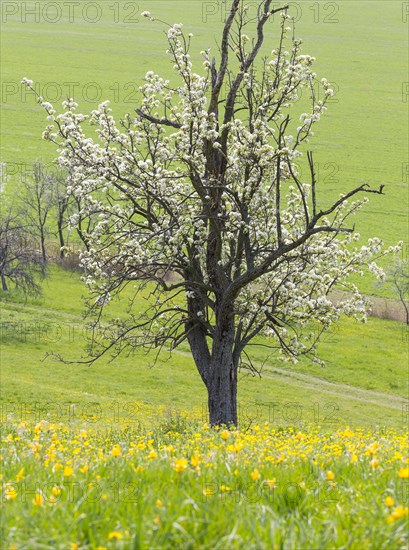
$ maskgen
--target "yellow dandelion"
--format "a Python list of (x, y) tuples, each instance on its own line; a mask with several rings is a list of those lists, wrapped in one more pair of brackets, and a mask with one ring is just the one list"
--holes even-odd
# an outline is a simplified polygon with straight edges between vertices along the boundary
[(181, 459), (176, 459), (174, 467), (174, 469), (177, 473), (181, 473), (183, 471), (187, 469), (188, 464), (188, 460), (185, 458), (179, 458)]
[(244, 446), (242, 442), (240, 441), (236, 441), (233, 446), (233, 450), (237, 453), (241, 451), (242, 450)]
[(370, 462), (370, 466), (372, 469), (376, 469), (378, 467), (379, 463), (379, 462), (377, 458), (373, 458)]
[(251, 473), (251, 478), (255, 481), (259, 480), (261, 476), (259, 471), (258, 469), (254, 469)]
[(63, 473), (64, 477), (71, 477), (73, 474), (73, 468), (71, 466), (65, 465)]
[(78, 543), (74, 542), (73, 541), (70, 545), (70, 550), (79, 550), (79, 546)]
[(159, 499), (157, 499), (156, 502), (156, 507), (158, 508), (162, 508), (163, 506), (163, 504), (161, 500)]
[(108, 540), (122, 540), (123, 536), (123, 535), (121, 532), (117, 531), (111, 531), (108, 535)]
[(395, 520), (393, 516), (391, 515), (389, 515), (386, 520), (388, 524), (392, 524)]
[(335, 475), (332, 471), (328, 470), (326, 473), (326, 476), (327, 480), (331, 481), (334, 480), (335, 476)]
[(221, 438), (225, 441), (229, 438), (230, 434), (231, 433), (227, 430), (223, 430), (220, 435), (221, 435)]
[(16, 477), (16, 481), (18, 482), (22, 480), (24, 477), (24, 468), (22, 468), (18, 473)]
[(42, 494), (38, 492), (37, 492), (33, 500), (33, 504), (36, 506), (43, 506), (44, 502), (44, 499)]
[(89, 469), (89, 468), (88, 464), (84, 464), (80, 469), (81, 474), (82, 473), (87, 473)]
[(270, 479), (267, 479), (263, 481), (263, 483), (270, 487), (275, 487), (277, 484), (276, 479), (274, 478)]
[(387, 507), (391, 507), (394, 506), (394, 500), (391, 496), (387, 496), (384, 501)]
[(402, 519), (403, 518), (407, 518), (409, 514), (409, 508), (400, 505), (395, 508), (387, 519), (387, 523), (392, 523), (396, 520)]
[(12, 485), (10, 484), (6, 484), (5, 491), (5, 496), (6, 500), (10, 501), (15, 499), (16, 498), (17, 498), (18, 493), (16, 488)]
[(155, 450), (151, 450), (148, 456), (148, 458), (152, 460), (156, 458), (158, 457), (156, 456), (158, 456), (156, 451)]
[(118, 458), (121, 454), (122, 453), (121, 448), (118, 444), (115, 444), (112, 449), (111, 451), (111, 455), (116, 458), (117, 456)]
[(358, 461), (358, 456), (355, 454), (354, 453), (351, 457), (351, 463), (357, 463)]
[(59, 486), (55, 486), (53, 487), (52, 487), (51, 491), (52, 495), (56, 497), (60, 495), (61, 493), (61, 488)]
[(406, 479), (408, 479), (409, 477), (409, 467), (405, 467), (407, 468), (400, 468), (400, 471), (399, 469), (398, 474), (399, 478)]
[(197, 452), (195, 452), (193, 456), (191, 458), (191, 464), (195, 469), (199, 464), (200, 462), (199, 457)]

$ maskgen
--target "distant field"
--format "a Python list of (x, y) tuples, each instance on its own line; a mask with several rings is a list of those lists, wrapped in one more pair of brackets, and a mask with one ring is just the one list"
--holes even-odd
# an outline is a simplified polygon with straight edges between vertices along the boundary
[[(195, 35), (191, 53), (200, 72), (199, 51), (210, 46), (217, 53), (217, 43), (227, 4), (213, 1), (141, 1), (136, 4), (125, 2), (93, 2), (94, 7), (81, 7), (71, 13), (63, 0), (55, 2), (2, 3), (2, 128), (1, 161), (8, 164), (8, 173), (12, 175), (24, 170), (24, 165), (40, 158), (47, 162), (54, 158), (56, 152), (40, 138), (46, 122), (44, 114), (31, 95), (20, 87), (20, 79), (25, 76), (32, 79), (45, 99), (58, 104), (68, 94), (74, 94), (83, 111), (89, 111), (101, 100), (110, 99), (118, 117), (138, 106), (137, 89), (146, 71), (153, 69), (167, 76), (171, 75), (171, 67), (164, 53), (166, 46), (161, 22), (152, 23), (141, 18), (140, 13), (147, 9), (166, 22), (181, 22)], [(392, 0), (385, 4), (377, 0), (367, 1), (315, 2), (303, 0), (289, 3), (296, 20), (296, 32), (304, 41), (304, 51), (318, 57), (317, 72), (334, 83), (336, 94), (311, 146), (316, 153), (322, 194), (325, 199), (366, 181), (376, 186), (386, 183), (386, 197), (373, 196), (356, 228), (366, 237), (375, 234), (391, 244), (408, 236), (407, 213), (408, 209), (407, 116), (407, 25), (403, 2)], [(276, 27), (273, 22), (265, 51), (271, 50), (275, 45)], [(373, 290), (370, 282), (365, 290)]]

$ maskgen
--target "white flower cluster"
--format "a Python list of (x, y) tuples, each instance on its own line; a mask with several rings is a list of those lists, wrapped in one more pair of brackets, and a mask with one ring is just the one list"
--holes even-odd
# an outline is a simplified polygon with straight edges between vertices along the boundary
[[(325, 78), (321, 83), (326, 98), (317, 101), (314, 94), (315, 76), (311, 68), (315, 58), (300, 54), (300, 41), (293, 43), (292, 51), (274, 50), (261, 81), (251, 72), (244, 73), (240, 91), (247, 97), (251, 96), (251, 107), (224, 123), (217, 113), (209, 111), (209, 97), (211, 90), (211, 64), (209, 51), (203, 52), (205, 71), (204, 76), (194, 73), (181, 25), (173, 25), (168, 29), (169, 55), (181, 82), (176, 88), (152, 71), (146, 73), (139, 114), (126, 116), (118, 125), (105, 101), (88, 116), (76, 113), (77, 105), (72, 98), (63, 103), (64, 113), (57, 115), (52, 105), (39, 99), (52, 123), (46, 129), (42, 137), (58, 145), (60, 165), (70, 168), (71, 178), (68, 192), (81, 199), (82, 211), (69, 219), (74, 227), (83, 216), (98, 215), (98, 222), (89, 238), (90, 248), (82, 254), (81, 261), (86, 273), (85, 282), (98, 293), (97, 305), (104, 306), (111, 298), (108, 282), (126, 272), (124, 281), (137, 280), (140, 274), (172, 271), (184, 278), (187, 301), (192, 303), (205, 293), (201, 309), (195, 308), (195, 321), (206, 323), (212, 318), (212, 301), (217, 290), (209, 286), (217, 269), (228, 282), (266, 263), (275, 251), (287, 247), (254, 281), (242, 287), (235, 298), (234, 308), (243, 334), (265, 334), (279, 340), (284, 350), (292, 350), (292, 357), (307, 350), (315, 341), (308, 330), (303, 340), (298, 331), (312, 325), (319, 330), (326, 329), (344, 313), (365, 320), (365, 301), (348, 278), (368, 266), (378, 279), (385, 276), (373, 259), (382, 254), (382, 242), (374, 238), (361, 248), (352, 246), (360, 235), (335, 231), (338, 220), (346, 219), (358, 210), (365, 201), (341, 202), (330, 218), (318, 222), (329, 230), (316, 233), (292, 250), (291, 245), (301, 239), (312, 216), (310, 184), (293, 180), (299, 145), (312, 134), (311, 129), (320, 119), (333, 92)], [(301, 124), (293, 135), (287, 128), (289, 108), (298, 100), (301, 87), (311, 92), (311, 110), (300, 115)], [(215, 227), (219, 232), (217, 265), (209, 264), (209, 247)], [(349, 297), (335, 304), (328, 299), (329, 292), (336, 287), (350, 290)], [(217, 171), (208, 161), (214, 158), (214, 164), (226, 162), (222, 181), (216, 178)], [(87, 137), (82, 125), (86, 120), (96, 128), (96, 138)], [(162, 325), (156, 321), (159, 334), (173, 317), (166, 312)], [(32, 88), (32, 81), (24, 79), (26, 85)], [(150, 12), (143, 12), (144, 17), (151, 18)]]

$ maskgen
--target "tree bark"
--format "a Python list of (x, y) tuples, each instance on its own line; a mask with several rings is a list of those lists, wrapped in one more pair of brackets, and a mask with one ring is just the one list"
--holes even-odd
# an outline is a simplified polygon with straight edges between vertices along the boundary
[(210, 422), (212, 426), (219, 425), (234, 426), (238, 426), (237, 409), (237, 367), (233, 359), (234, 335), (235, 335), (234, 318), (231, 311), (223, 320), (219, 319), (217, 333), (213, 341), (212, 355), (209, 374), (207, 379), (208, 403)]
[(237, 407), (237, 375), (232, 364), (227, 369), (223, 364), (213, 372), (208, 384), (208, 401), (209, 419), (212, 426), (220, 425), (233, 426), (238, 426)]
[(3, 275), (1, 275), (2, 289), (4, 291), (8, 291), (8, 288), (5, 276)]
[(62, 226), (63, 228), (63, 221), (60, 217), (57, 224), (58, 226), (58, 234), (60, 246), (60, 250), (59, 255), (61, 260), (65, 258), (65, 253), (64, 249), (65, 245), (63, 231)]

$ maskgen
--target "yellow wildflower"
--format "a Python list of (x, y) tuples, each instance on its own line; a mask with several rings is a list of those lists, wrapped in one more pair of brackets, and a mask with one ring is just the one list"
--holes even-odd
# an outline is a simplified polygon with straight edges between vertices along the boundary
[(156, 502), (156, 507), (158, 508), (162, 508), (163, 504), (161, 500), (159, 499), (157, 499)]
[(121, 447), (117, 444), (115, 444), (112, 449), (111, 452), (111, 453), (113, 457), (118, 457), (120, 456), (122, 451), (121, 452)]
[(275, 487), (277, 483), (275, 478), (271, 478), (273, 479), (267, 479), (262, 482), (270, 487)]
[(391, 496), (387, 496), (384, 501), (386, 505), (386, 506), (391, 507), (394, 505), (394, 500)]
[(6, 500), (13, 500), (17, 497), (18, 493), (16, 488), (11, 484), (6, 484), (5, 492), (5, 496)]
[(331, 481), (334, 480), (335, 476), (335, 475), (332, 471), (328, 470), (326, 473), (326, 476), (327, 480)]
[(405, 467), (407, 468), (400, 468), (400, 470), (398, 472), (398, 476), (403, 479), (408, 479), (409, 477), (409, 467)]
[(186, 469), (188, 465), (188, 460), (185, 458), (179, 458), (181, 459), (176, 459), (174, 467), (174, 470), (178, 473), (180, 473)]
[(195, 469), (199, 464), (200, 460), (197, 452), (195, 452), (193, 456), (191, 458), (191, 464)]
[(149, 459), (153, 460), (154, 459), (158, 456), (156, 451), (155, 450), (151, 450), (148, 456), (149, 458)]
[(24, 477), (24, 468), (22, 468), (18, 473), (16, 477), (16, 481), (18, 482), (22, 480)]
[(230, 434), (228, 430), (223, 430), (220, 435), (221, 435), (222, 438), (225, 442), (228, 439)]
[(260, 477), (260, 473), (258, 469), (254, 469), (251, 473), (251, 478), (255, 481), (257, 481)]
[(36, 506), (43, 506), (44, 502), (44, 499), (42, 494), (38, 492), (37, 492), (33, 500), (33, 504)]
[(372, 469), (376, 469), (378, 467), (379, 463), (379, 462), (377, 458), (373, 458), (370, 462), (370, 466)]
[(392, 523), (396, 520), (397, 520), (408, 517), (409, 513), (409, 508), (400, 505), (396, 507), (388, 517), (387, 520), (388, 523)]
[(108, 535), (108, 540), (121, 540), (123, 537), (122, 533), (118, 531), (111, 531)]
[(73, 469), (72, 467), (67, 465), (67, 466), (64, 467), (64, 469), (63, 473), (64, 477), (71, 477), (73, 474)]
[(51, 490), (52, 495), (55, 496), (59, 496), (61, 493), (61, 488), (57, 486), (54, 486)]

